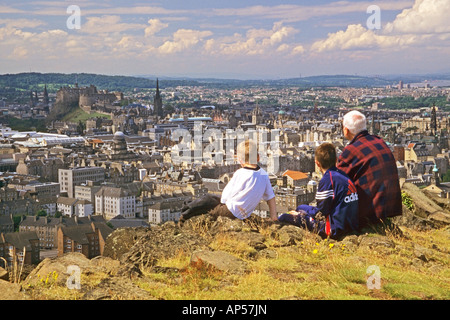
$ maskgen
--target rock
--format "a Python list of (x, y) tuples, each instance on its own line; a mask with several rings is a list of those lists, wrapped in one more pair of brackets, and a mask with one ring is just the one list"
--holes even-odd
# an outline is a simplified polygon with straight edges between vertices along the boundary
[(439, 228), (444, 227), (450, 224), (450, 213), (448, 209), (448, 204), (441, 199), (437, 199), (434, 195), (426, 191), (423, 191), (416, 186), (410, 183), (404, 183), (402, 186), (402, 190), (406, 192), (412, 199), (414, 206), (413, 210), (410, 210), (403, 205), (403, 217), (396, 217), (393, 221), (407, 227), (415, 227), (419, 229)]
[(9, 280), (9, 274), (7, 270), (2, 267), (0, 267), (0, 280), (10, 281)]
[(243, 232), (236, 232), (230, 233), (230, 237), (241, 242), (245, 243), (251, 247), (252, 247), (257, 250), (261, 250), (267, 248), (266, 244), (264, 243), (265, 239), (265, 236), (259, 233), (255, 232), (245, 231), (241, 231)]
[(8, 281), (2, 280), (0, 280), (0, 300), (30, 300), (29, 296), (28, 296), (23, 292), (22, 291), (22, 287), (20, 284), (12, 283)]
[(80, 269), (81, 273), (92, 273), (97, 268), (90, 265), (90, 260), (80, 253), (74, 252), (72, 253), (67, 253), (60, 257), (52, 258), (47, 258), (40, 262), (36, 268), (30, 273), (24, 281), (24, 285), (34, 285), (40, 282), (42, 277), (45, 279), (48, 275), (51, 279), (55, 275), (57, 275), (55, 282), (59, 284), (64, 284), (67, 280), (70, 275), (68, 271), (68, 266), (76, 266)]
[(279, 228), (272, 232), (272, 237), (280, 242), (280, 246), (288, 246), (295, 245), (301, 242), (307, 233), (311, 237), (315, 237), (317, 236), (317, 240), (321, 242), (321, 238), (315, 234), (293, 225), (288, 224), (284, 224)]
[(419, 259), (424, 262), (428, 262), (433, 254), (432, 250), (416, 244), (414, 244), (414, 253), (415, 257)]
[(157, 300), (153, 297), (146, 291), (133, 284), (133, 282), (126, 278), (122, 277), (115, 277), (113, 278), (108, 278), (104, 279), (94, 288), (86, 292), (83, 296), (83, 300)]
[(192, 253), (190, 263), (197, 266), (201, 266), (212, 267), (215, 269), (225, 272), (233, 274), (242, 274), (248, 271), (248, 267), (246, 262), (226, 252), (222, 251), (199, 250)]
[(232, 219), (225, 217), (223, 217), (219, 216), (216, 221), (212, 224), (211, 229), (211, 233), (212, 235), (223, 232), (240, 232), (246, 226), (244, 222), (242, 220), (236, 219)]
[(388, 248), (395, 248), (395, 243), (386, 236), (378, 235), (361, 235), (359, 245), (360, 247), (365, 246), (371, 249)]
[(274, 249), (270, 249), (266, 248), (268, 249), (263, 249), (257, 252), (256, 257), (256, 259), (264, 258), (267, 259), (274, 259), (278, 258), (278, 254), (277, 251), (273, 250)]
[(450, 224), (450, 213), (441, 211), (438, 211), (433, 213), (428, 216), (429, 219), (434, 222), (437, 227), (442, 227)]
[(120, 268), (120, 261), (112, 259), (112, 258), (101, 256), (97, 256), (99, 257), (92, 258), (90, 261), (90, 265), (97, 268), (101, 270), (105, 273), (109, 275), (115, 275), (119, 272)]
[(86, 258), (82, 253), (72, 252), (59, 257), (51, 258), (46, 258), (33, 269), (24, 281), (24, 285), (35, 285), (40, 282), (42, 278), (46, 279), (48, 275), (50, 281), (53, 281), (57, 284), (65, 286), (67, 281), (72, 272), (68, 266), (77, 266), (80, 270), (81, 274), (88, 275), (98, 273), (115, 276), (118, 273), (120, 262), (107, 257), (98, 257), (91, 259)]
[(107, 237), (106, 241), (103, 255), (110, 258), (119, 260), (123, 254), (127, 253), (131, 248), (134, 244), (136, 240), (150, 231), (150, 228), (141, 227), (139, 228), (120, 228), (115, 230)]
[(215, 224), (216, 220), (215, 221), (211, 215), (204, 214), (204, 215), (197, 216), (191, 217), (193, 218), (188, 219), (180, 226), (181, 232), (189, 232), (198, 234), (204, 236), (210, 235), (212, 226)]
[(341, 245), (343, 245), (349, 250), (353, 250), (358, 247), (361, 239), (359, 236), (355, 235), (348, 235), (341, 240)]
[[(208, 242), (202, 237), (188, 228), (181, 229), (173, 224), (164, 224), (163, 226), (159, 226), (152, 228), (137, 239), (127, 253), (123, 254), (120, 259), (122, 264), (119, 274), (128, 274), (130, 273), (139, 275), (143, 269), (150, 268), (156, 265), (159, 259), (170, 258), (182, 253), (190, 255), (195, 250), (208, 248)], [(186, 224), (192, 219), (188, 219)]]
[(404, 183), (401, 188), (410, 196), (413, 201), (414, 205), (414, 211), (416, 215), (425, 215), (422, 217), (428, 217), (429, 214), (437, 211), (441, 211), (443, 209), (439, 205), (434, 202), (431, 198), (427, 196), (415, 185), (411, 183)]

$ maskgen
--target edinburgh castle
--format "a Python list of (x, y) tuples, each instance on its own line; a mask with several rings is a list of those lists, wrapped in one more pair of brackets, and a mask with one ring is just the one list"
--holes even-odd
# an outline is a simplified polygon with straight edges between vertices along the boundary
[(57, 91), (55, 104), (51, 111), (51, 119), (54, 120), (59, 119), (73, 109), (78, 107), (89, 113), (96, 109), (102, 109), (112, 105), (114, 102), (123, 100), (123, 92), (109, 92), (105, 90), (98, 90), (93, 84), (88, 87), (80, 87), (76, 83), (74, 87), (62, 87)]

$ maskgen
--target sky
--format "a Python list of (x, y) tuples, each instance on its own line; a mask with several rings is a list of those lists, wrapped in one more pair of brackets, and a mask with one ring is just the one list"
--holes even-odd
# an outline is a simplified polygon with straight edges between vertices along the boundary
[(107, 0), (34, 1), (30, 0), (10, 1), (0, 0), (0, 74), (25, 72), (92, 73), (112, 75), (136, 75), (229, 78), (242, 79), (282, 79), (302, 76), (343, 74), (354, 75), (415, 74), (450, 72), (450, 0), (337, 1), (265, 0), (177, 0), (143, 1)]

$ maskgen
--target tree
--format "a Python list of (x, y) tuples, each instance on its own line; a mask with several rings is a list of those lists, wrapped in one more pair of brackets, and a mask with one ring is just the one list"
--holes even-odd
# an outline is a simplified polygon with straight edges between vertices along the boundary
[(83, 135), (86, 127), (85, 123), (84, 123), (80, 120), (77, 127), (77, 132), (81, 135)]
[(42, 209), (38, 211), (37, 210), (36, 216), (47, 216), (47, 212), (43, 209)]

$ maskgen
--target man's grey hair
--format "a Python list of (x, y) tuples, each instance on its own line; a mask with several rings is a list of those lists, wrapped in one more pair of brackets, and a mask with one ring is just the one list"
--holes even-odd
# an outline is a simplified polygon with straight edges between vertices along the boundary
[(344, 115), (343, 122), (343, 126), (347, 128), (353, 135), (357, 135), (360, 131), (366, 130), (366, 117), (361, 112), (354, 110), (353, 110)]

